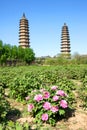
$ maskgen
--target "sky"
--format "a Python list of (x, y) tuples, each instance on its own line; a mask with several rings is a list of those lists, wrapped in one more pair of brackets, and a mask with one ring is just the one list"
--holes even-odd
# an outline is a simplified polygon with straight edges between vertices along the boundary
[(2, 40), (4, 44), (9, 44), (19, 46), (19, 21), (24, 13), (29, 22), (30, 43), (30, 47), (34, 50), (36, 57), (47, 56), (52, 56), (52, 57), (60, 53), (61, 41), (61, 34), (62, 26), (63, 26), (65, 22), (67, 26), (68, 26), (70, 38), (71, 50), (71, 54), (73, 55), (77, 53), (80, 54), (87, 54), (87, 0), (0, 0), (0, 40)]

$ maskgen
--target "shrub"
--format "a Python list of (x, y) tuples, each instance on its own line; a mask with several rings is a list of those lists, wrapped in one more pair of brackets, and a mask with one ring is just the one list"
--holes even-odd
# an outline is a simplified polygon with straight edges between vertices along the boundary
[(1, 84), (0, 82), (0, 122), (4, 120), (5, 120), (5, 118), (10, 108), (10, 106), (8, 102), (5, 98), (5, 92), (3, 86), (2, 82)]
[[(85, 77), (82, 81), (82, 85), (79, 92), (80, 94), (80, 99), (81, 99), (83, 103), (82, 107), (83, 105), (84, 109), (87, 109), (87, 76), (85, 76)], [(83, 95), (84, 95), (84, 96), (83, 97)]]
[(58, 117), (63, 116), (65, 116), (66, 110), (68, 107), (69, 109), (69, 105), (68, 96), (63, 90), (59, 90), (58, 86), (51, 86), (53, 87), (48, 87), (40, 89), (41, 90), (36, 90), (36, 89), (31, 92), (27, 98), (26, 96), (26, 101), (28, 105), (28, 110), (30, 114), (34, 117), (35, 117), (35, 122), (38, 123), (43, 122), (41, 123), (45, 122), (48, 123), (52, 125), (55, 125), (56, 121), (57, 121)]

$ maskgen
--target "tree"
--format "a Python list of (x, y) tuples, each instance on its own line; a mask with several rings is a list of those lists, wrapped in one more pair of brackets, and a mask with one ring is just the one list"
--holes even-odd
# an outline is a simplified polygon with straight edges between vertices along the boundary
[(13, 60), (18, 59), (18, 47), (17, 46), (13, 46), (11, 52), (12, 50), (12, 58)]
[(25, 48), (24, 51), (24, 61), (29, 64), (33, 61), (35, 60), (35, 55), (33, 51), (33, 49), (29, 48)]
[(25, 48), (25, 49), (20, 47), (14, 46), (9, 45), (11, 44), (3, 44), (2, 40), (1, 42), (0, 40), (0, 62), (2, 66), (4, 64), (2, 63), (8, 64), (9, 62), (10, 65), (14, 64), (18, 62), (21, 62), (23, 65), (23, 61), (25, 64), (25, 61), (28, 65), (29, 64), (33, 61), (34, 61), (35, 57), (35, 55), (33, 51), (33, 49), (29, 48)]
[(3, 43), (4, 42), (0, 41), (0, 59), (3, 53)]
[(18, 59), (22, 61), (23, 61), (24, 57), (24, 49), (20, 47), (18, 47)]
[(11, 59), (12, 55), (11, 52), (11, 48), (12, 48), (10, 44), (5, 44), (3, 47), (3, 51), (5, 52), (3, 52), (6, 57), (6, 59)]

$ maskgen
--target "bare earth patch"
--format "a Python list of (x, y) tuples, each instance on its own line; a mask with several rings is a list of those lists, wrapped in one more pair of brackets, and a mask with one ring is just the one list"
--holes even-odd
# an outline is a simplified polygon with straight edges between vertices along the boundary
[(26, 122), (31, 123), (32, 123), (34, 119), (32, 118), (34, 117), (25, 117), (23, 118), (18, 118), (20, 119), (16, 120), (22, 124)]
[[(56, 125), (55, 128), (49, 126), (50, 130), (53, 130), (51, 129), (56, 130), (87, 130), (87, 113), (80, 109), (81, 110), (79, 110), (75, 112), (75, 116), (69, 118), (68, 121), (63, 122), (65, 121), (60, 121), (57, 123), (57, 127)], [(32, 123), (34, 119), (32, 117), (28, 116), (29, 117), (19, 118), (17, 121), (21, 123), (27, 122), (31, 124), (32, 124)], [(46, 129), (46, 125), (45, 123), (45, 127)], [(47, 126), (48, 128), (48, 125)]]
[(80, 111), (76, 111), (75, 114), (75, 116), (74, 117), (70, 117), (68, 120), (68, 125), (70, 126), (68, 126), (70, 130), (87, 130), (87, 113), (82, 111), (81, 109)]

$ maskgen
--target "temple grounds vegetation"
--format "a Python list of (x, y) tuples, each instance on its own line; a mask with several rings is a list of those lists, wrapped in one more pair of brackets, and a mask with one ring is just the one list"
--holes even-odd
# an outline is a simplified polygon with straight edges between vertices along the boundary
[(15, 46), (11, 46), (10, 44), (3, 44), (2, 40), (1, 42), (0, 40), (0, 65), (3, 66), (10, 65), (8, 66), (14, 65), (12, 66), (19, 65), (29, 64), (35, 60), (35, 55), (32, 49), (30, 48), (23, 49), (23, 48)]
[[(81, 102), (81, 106), (85, 111), (87, 108), (87, 65), (77, 65), (71, 66), (73, 65), (70, 65), (66, 66), (27, 66), (7, 67), (0, 67), (0, 121), (1, 123), (0, 127), (4, 130), (4, 129), (8, 130), (12, 128), (12, 129), (16, 130), (19, 128), (25, 130), (32, 129), (32, 123), (28, 124), (27, 123), (21, 124), (15, 120), (16, 121), (13, 120), (14, 116), (11, 118), (8, 116), (16, 115), (16, 118), (22, 117), (24, 112), (27, 115), (35, 118), (35, 122), (41, 123), (47, 122), (47, 124), (56, 125), (56, 123), (61, 119), (66, 119), (66, 121), (69, 117), (68, 113), (74, 114), (73, 113), (76, 108), (77, 110), (76, 105), (77, 101), (75, 95), (76, 91), (77, 92), (79, 96), (78, 97)], [(22, 104), (26, 107), (21, 111), (12, 107), (10, 104), (10, 100), (13, 100), (18, 102)], [(41, 93), (44, 92), (45, 96), (45, 98), (41, 97), (36, 99), (37, 102), (35, 104), (35, 100), (33, 101), (35, 95), (43, 94)], [(41, 119), (42, 114), (46, 113), (47, 112), (49, 116), (49, 117)], [(48, 103), (47, 107), (51, 107), (48, 105), (52, 104), (52, 106), (54, 106), (53, 110), (49, 108), (46, 107), (44, 103)], [(62, 99), (65, 103), (61, 108), (60, 102)], [(56, 89), (52, 90), (53, 85), (57, 89), (56, 92), (58, 92), (56, 96), (55, 94), (55, 90)], [(77, 81), (81, 82), (80, 86), (74, 83)], [(33, 105), (31, 108), (29, 105), (33, 104), (33, 102), (36, 109), (33, 109)], [(37, 126), (38, 129), (42, 128), (40, 127), (42, 126)], [(42, 104), (44, 104), (44, 107), (42, 107)], [(32, 98), (29, 100), (30, 97), (34, 97)], [(29, 108), (27, 108), (27, 104), (28, 106)]]
[[(72, 116), (74, 115), (76, 110), (80, 107), (84, 110), (82, 111), (87, 111), (87, 60), (86, 56), (84, 57), (77, 55), (73, 56), (75, 57), (71, 59), (65, 59), (61, 56), (52, 58), (50, 57), (35, 58), (35, 55), (32, 49), (28, 48), (29, 49), (23, 49), (19, 47), (7, 45), (8, 44), (3, 44), (1, 40), (0, 43), (0, 130), (12, 130), (10, 129), (17, 130), (39, 130), (50, 129), (54, 130), (56, 129), (60, 130), (59, 125), (57, 125), (57, 122), (62, 121), (60, 120), (66, 121)], [(23, 117), (30, 117), (30, 119), (34, 118), (33, 119), (30, 123), (26, 122), (19, 122), (18, 119)], [(66, 129), (62, 127), (62, 130), (63, 130), (69, 130), (67, 125)], [(32, 127), (34, 123), (35, 127), (33, 129)], [(77, 107), (78, 102), (81, 104)], [(17, 103), (14, 105), (15, 101)], [(48, 126), (46, 125), (51, 124)], [(38, 123), (38, 125), (35, 124)], [(28, 66), (23, 66), (26, 65)]]

